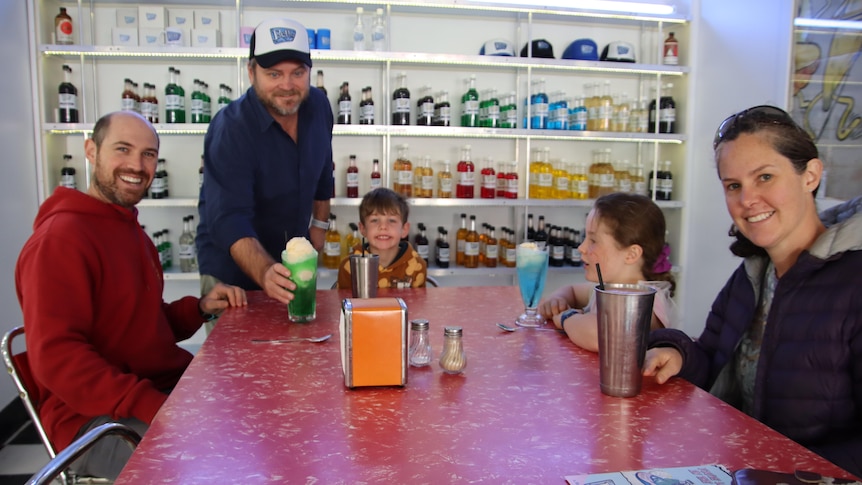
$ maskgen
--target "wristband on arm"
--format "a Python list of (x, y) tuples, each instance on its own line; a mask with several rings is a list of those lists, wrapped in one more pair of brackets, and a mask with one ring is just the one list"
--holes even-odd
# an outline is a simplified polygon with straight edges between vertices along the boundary
[(568, 309), (561, 313), (560, 318), (560, 328), (565, 334), (565, 321), (569, 318), (576, 314), (583, 314), (583, 310), (579, 309), (573, 309)]
[(325, 230), (328, 230), (331, 224), (327, 221), (323, 221), (313, 218), (312, 218), (311, 222), (311, 226)]

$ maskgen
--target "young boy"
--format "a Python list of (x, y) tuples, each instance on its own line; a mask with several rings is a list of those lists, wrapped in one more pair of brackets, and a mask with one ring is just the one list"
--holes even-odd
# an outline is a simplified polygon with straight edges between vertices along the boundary
[[(359, 228), (362, 235), (367, 241), (365, 251), (379, 256), (379, 288), (412, 288), (425, 287), (427, 271), (427, 266), (424, 260), (407, 241), (400, 241), (408, 236), (410, 225), (408, 221), (409, 207), (403, 196), (387, 188), (376, 188), (364, 196), (359, 208), (360, 217)], [(351, 289), (349, 256), (340, 263), (337, 286), (341, 289)], [(352, 252), (356, 254), (363, 252), (361, 246), (355, 246)]]

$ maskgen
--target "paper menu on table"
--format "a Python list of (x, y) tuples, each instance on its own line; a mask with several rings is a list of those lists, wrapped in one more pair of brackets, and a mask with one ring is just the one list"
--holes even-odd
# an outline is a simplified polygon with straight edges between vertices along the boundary
[(568, 485), (731, 485), (732, 477), (729, 471), (721, 465), (698, 465), (698, 466), (667, 468), (660, 468), (581, 475), (568, 475), (564, 477)]

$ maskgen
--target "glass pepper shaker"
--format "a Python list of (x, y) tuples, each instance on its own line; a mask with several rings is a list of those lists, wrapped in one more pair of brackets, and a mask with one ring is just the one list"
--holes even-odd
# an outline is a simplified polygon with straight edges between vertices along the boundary
[(415, 319), (411, 321), (411, 333), (409, 353), (409, 364), (412, 366), (421, 367), (428, 366), (433, 359), (432, 350), (429, 337), (429, 321), (425, 319)]
[(450, 374), (460, 374), (466, 366), (466, 357), (462, 343), (462, 327), (451, 327), (447, 326), (444, 330), (444, 346), (439, 363), (444, 372)]

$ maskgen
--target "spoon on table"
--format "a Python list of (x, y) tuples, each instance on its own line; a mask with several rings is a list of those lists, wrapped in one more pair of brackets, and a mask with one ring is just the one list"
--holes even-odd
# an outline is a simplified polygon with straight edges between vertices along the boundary
[[(514, 332), (522, 328), (520, 327), (514, 327), (506, 325), (502, 323), (496, 323), (496, 326), (503, 330), (507, 332)], [(558, 330), (555, 328), (534, 328), (534, 330)]]
[(304, 338), (296, 337), (284, 339), (252, 339), (252, 343), (278, 343), (301, 342), (307, 342), (318, 343), (323, 342), (331, 338), (333, 334), (329, 334), (318, 337), (312, 337)]

